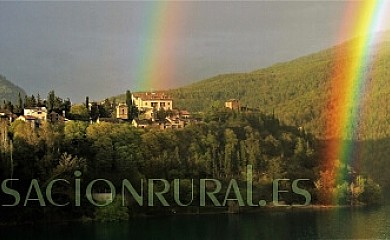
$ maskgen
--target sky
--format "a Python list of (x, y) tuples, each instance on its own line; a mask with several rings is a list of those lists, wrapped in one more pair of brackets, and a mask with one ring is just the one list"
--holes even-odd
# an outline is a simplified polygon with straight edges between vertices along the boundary
[(347, 39), (339, 39), (339, 33), (347, 3), (342, 1), (334, 1), (210, 2), (201, 2), (0, 2), (0, 74), (24, 89), (29, 94), (40, 93), (43, 97), (51, 90), (55, 90), (56, 94), (64, 98), (69, 98), (74, 102), (81, 102), (87, 95), (93, 100), (99, 100), (122, 93), (128, 89), (132, 91), (165, 89), (178, 87), (224, 73), (251, 71), (269, 66), (275, 63), (286, 61), (327, 48)]

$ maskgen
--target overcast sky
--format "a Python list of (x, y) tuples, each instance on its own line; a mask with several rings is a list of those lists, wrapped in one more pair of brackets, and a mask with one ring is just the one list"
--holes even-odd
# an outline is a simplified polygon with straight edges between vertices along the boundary
[[(128, 89), (133, 91), (145, 89), (138, 89), (137, 68), (143, 57), (139, 49), (143, 42), (149, 41), (147, 21), (159, 18), (152, 15), (156, 3), (134, 2), (0, 2), (0, 73), (26, 90), (28, 94), (40, 93), (43, 97), (53, 88), (60, 97), (70, 97), (73, 102), (82, 101), (86, 95), (98, 100), (121, 93)], [(173, 69), (168, 81), (160, 80), (171, 83), (166, 87), (177, 87), (222, 73), (250, 71), (308, 54), (334, 45), (338, 39), (338, 33), (346, 6), (345, 1), (321, 1), (287, 2), (273, 2), (192, 2), (170, 3), (167, 11), (171, 14), (177, 14), (174, 19), (178, 24), (167, 21), (169, 26), (159, 26), (163, 31), (172, 32), (170, 36), (164, 36), (165, 39), (154, 39), (152, 43), (161, 44), (171, 41), (176, 45), (167, 44), (168, 58), (158, 62), (172, 61)], [(172, 27), (176, 27), (175, 31), (168, 31)]]

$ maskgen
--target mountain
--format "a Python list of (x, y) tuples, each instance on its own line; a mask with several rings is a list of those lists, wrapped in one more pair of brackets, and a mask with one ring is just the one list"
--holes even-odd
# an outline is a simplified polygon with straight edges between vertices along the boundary
[[(175, 102), (174, 107), (185, 108), (191, 111), (206, 111), (213, 106), (223, 107), (224, 101), (232, 98), (239, 99), (242, 106), (255, 107), (266, 113), (274, 112), (276, 116), (288, 125), (302, 126), (310, 132), (321, 138), (338, 137), (336, 136), (326, 136), (324, 132), (326, 115), (325, 107), (332, 95), (330, 86), (336, 63), (335, 59), (341, 48), (352, 47), (356, 45), (356, 39), (331, 48), (287, 62), (276, 64), (270, 67), (246, 73), (238, 73), (219, 75), (178, 89), (168, 90)], [(388, 128), (390, 121), (390, 85), (388, 81), (390, 77), (390, 54), (389, 41), (385, 41), (375, 46), (378, 50), (372, 57), (374, 61), (368, 73), (371, 79), (369, 83), (365, 86), (366, 90), (363, 99), (362, 116), (360, 124), (361, 134), (361, 139), (378, 139), (390, 136), (390, 128)], [(349, 62), (354, 59), (344, 59)]]
[(0, 75), (0, 104), (3, 104), (4, 101), (10, 101), (15, 104), (18, 100), (18, 96), (20, 92), (22, 98), (24, 99), (24, 97), (26, 94), (26, 93), (23, 89), (18, 86), (14, 84), (8, 80), (4, 76)]

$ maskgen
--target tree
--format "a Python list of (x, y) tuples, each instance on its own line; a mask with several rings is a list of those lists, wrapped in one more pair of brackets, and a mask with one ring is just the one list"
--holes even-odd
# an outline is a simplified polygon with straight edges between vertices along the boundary
[(383, 196), (381, 187), (371, 179), (370, 178), (364, 180), (364, 189), (363, 193), (359, 195), (359, 200), (366, 204), (378, 204), (383, 200)]
[(114, 167), (116, 172), (121, 173), (126, 176), (133, 174), (138, 170), (139, 161), (142, 161), (141, 146), (141, 138), (139, 132), (128, 124), (116, 124), (112, 126), (111, 138), (113, 143), (114, 152), (113, 155), (115, 162)]
[(42, 100), (40, 95), (38, 92), (37, 99), (37, 107), (41, 107), (45, 106), (45, 105)]
[(107, 173), (114, 170), (114, 147), (112, 139), (111, 134), (113, 130), (113, 124), (105, 122), (100, 122), (102, 123), (89, 125), (86, 132), (87, 139), (92, 142), (92, 150), (94, 154), (93, 161), (94, 162), (90, 162), (91, 166), (95, 167), (95, 171), (96, 170), (101, 173)]
[(162, 108), (160, 108), (156, 113), (156, 119), (160, 120), (164, 120), (167, 116), (167, 112)]
[(89, 112), (85, 106), (83, 105), (73, 105), (69, 113), (69, 117), (73, 120), (87, 121), (91, 119), (90, 118)]
[(86, 96), (85, 103), (86, 108), (89, 109), (89, 102), (90, 104), (89, 100), (89, 96)]
[(53, 111), (54, 109), (55, 102), (55, 98), (56, 98), (54, 90), (53, 90), (49, 92), (48, 95), (46, 102), (46, 106), (49, 113)]
[(132, 95), (130, 91), (128, 89), (126, 92), (126, 104), (128, 107), (132, 106), (133, 102), (132, 101)]
[(37, 102), (34, 95), (31, 95), (30, 101), (31, 103), (31, 107), (37, 107)]
[(4, 109), (10, 111), (8, 112), (14, 113), (14, 105), (10, 102), (12, 101), (7, 101), (6, 103), (5, 101)]
[(31, 106), (30, 98), (26, 95), (25, 94), (24, 104), (24, 108), (30, 108)]
[(261, 167), (260, 164), (260, 136), (258, 132), (253, 130), (250, 126), (248, 126), (244, 128), (246, 132), (246, 140), (244, 140), (245, 144), (245, 149), (248, 157), (247, 158), (247, 163), (255, 167), (253, 168), (257, 170)]
[(14, 108), (14, 113), (18, 115), (22, 115), (23, 113), (24, 106), (23, 101), (21, 95), (21, 94), (19, 91), (18, 98), (18, 105), (17, 103), (15, 110)]
[(105, 118), (111, 118), (113, 113), (114, 113), (115, 108), (109, 99), (105, 99), (103, 104), (98, 106), (99, 108), (99, 113), (100, 117)]
[(71, 108), (71, 102), (69, 98), (67, 98), (63, 103), (63, 105), (62, 110), (65, 111), (65, 116), (68, 117), (68, 114)]
[(97, 103), (96, 102), (92, 102), (90, 109), (90, 116), (92, 121), (96, 121), (99, 117), (99, 107)]
[(225, 147), (225, 160), (224, 167), (226, 176), (227, 175), (237, 173), (238, 168), (237, 163), (238, 163), (237, 154), (236, 152), (237, 148), (238, 140), (236, 135), (233, 130), (229, 129), (225, 129), (225, 142), (226, 140)]
[(69, 121), (65, 123), (65, 125), (64, 132), (66, 141), (70, 141), (76, 139), (84, 139), (86, 135), (86, 130), (88, 126), (88, 124), (84, 122), (80, 121)]
[(138, 117), (138, 110), (134, 103), (132, 99), (132, 95), (130, 91), (128, 89), (126, 92), (126, 104), (128, 108), (128, 120), (130, 120), (130, 121), (137, 117)]
[[(56, 96), (54, 90), (53, 90), (48, 93), (47, 101), (46, 99), (45, 105), (49, 113), (54, 112), (61, 114), (64, 109), (64, 102), (60, 97)], [(37, 104), (37, 105), (41, 105), (37, 102)], [(39, 95), (38, 98), (40, 98)]]
[(54, 167), (56, 163), (55, 160), (58, 159), (61, 152), (62, 146), (62, 142), (64, 138), (64, 130), (63, 125), (57, 124), (51, 124), (48, 122), (43, 122), (37, 130), (39, 141), (39, 146), (42, 150), (41, 151), (41, 156), (39, 160), (38, 168), (41, 174), (45, 176), (50, 176)]
[(86, 168), (86, 161), (84, 158), (80, 158), (76, 156), (72, 156), (72, 155), (65, 152), (60, 156), (58, 164), (54, 170), (54, 176), (51, 178), (53, 179), (65, 173), (73, 173), (73, 171), (77, 170), (81, 170)]
[(32, 96), (30, 97), (26, 95), (25, 98), (24, 103), (24, 107), (26, 108), (35, 107), (37, 106), (37, 102), (34, 95), (30, 95)]
[(39, 144), (39, 138), (36, 132), (31, 124), (20, 120), (15, 120), (11, 125), (11, 130), (13, 142), (13, 158), (15, 166), (19, 166), (16, 173), (22, 176), (35, 176), (38, 171), (37, 169), (38, 165), (37, 161), (38, 157), (38, 152), (40, 151)]

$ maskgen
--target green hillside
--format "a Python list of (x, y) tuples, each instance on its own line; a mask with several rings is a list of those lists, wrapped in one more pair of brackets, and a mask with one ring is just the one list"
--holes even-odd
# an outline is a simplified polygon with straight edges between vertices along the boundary
[[(330, 85), (333, 77), (339, 73), (335, 69), (337, 62), (336, 55), (348, 62), (354, 61), (353, 57), (339, 56), (340, 48), (349, 48), (355, 46), (356, 39), (340, 45), (306, 56), (287, 62), (279, 63), (269, 67), (251, 72), (219, 75), (181, 88), (169, 90), (174, 100), (174, 107), (185, 108), (193, 112), (208, 112), (214, 107), (223, 107), (226, 100), (233, 98), (239, 99), (242, 107), (259, 108), (261, 112), (268, 114), (274, 113), (285, 125), (294, 126), (303, 126), (306, 131), (313, 134), (320, 139), (330, 139), (338, 136), (325, 134), (327, 113), (326, 108), (332, 98), (332, 94)], [(373, 60), (372, 64), (366, 69), (370, 80), (365, 85), (365, 94), (360, 98), (363, 104), (360, 118), (358, 139), (354, 139), (354, 158), (351, 164), (361, 173), (372, 177), (386, 189), (390, 189), (390, 169), (388, 165), (390, 153), (390, 86), (389, 82), (390, 74), (390, 31), (383, 42), (373, 47), (377, 50), (374, 55), (370, 56)], [(336, 160), (337, 156), (330, 156)], [(116, 97), (119, 99), (125, 95)]]
[(10, 101), (15, 104), (16, 103), (17, 103), (19, 93), (20, 93), (23, 99), (26, 94), (25, 91), (21, 88), (17, 86), (5, 78), (4, 76), (0, 75), (0, 104), (3, 104), (4, 101)]
[[(247, 73), (241, 73), (221, 75), (192, 84), (188, 86), (176, 89), (170, 91), (175, 101), (175, 106), (188, 109), (192, 111), (206, 111), (212, 106), (223, 106), (225, 100), (235, 98), (240, 100), (241, 106), (256, 107), (267, 114), (275, 111), (276, 116), (289, 125), (304, 126), (307, 131), (314, 133), (317, 137), (324, 138), (335, 136), (324, 136), (325, 118), (325, 106), (331, 95), (330, 84), (335, 62), (335, 56), (339, 49), (354, 43), (351, 41), (344, 44), (287, 62), (276, 64), (270, 67)], [(361, 125), (361, 139), (377, 139), (390, 136), (389, 120), (390, 106), (387, 102), (390, 94), (390, 85), (388, 81), (390, 74), (389, 66), (390, 60), (389, 42), (378, 45), (379, 49), (376, 56), (372, 56), (375, 60), (369, 73), (372, 79), (367, 87), (367, 93), (364, 97), (363, 115)], [(351, 62), (352, 59), (345, 59)]]
[[(186, 108), (192, 111), (207, 111), (213, 106), (222, 106), (227, 99), (234, 98), (239, 99), (242, 106), (257, 107), (263, 112), (268, 113), (275, 112), (276, 117), (282, 120), (287, 125), (302, 126), (309, 132), (314, 134), (317, 138), (326, 139), (337, 137), (337, 135), (326, 135), (326, 106), (332, 98), (332, 94), (330, 86), (333, 75), (335, 74), (336, 54), (341, 49), (355, 44), (351, 41), (341, 45), (287, 62), (276, 64), (270, 67), (247, 73), (242, 73), (221, 75), (170, 91), (174, 99), (176, 107)], [(373, 64), (367, 68), (369, 79), (365, 86), (365, 93), (361, 98), (363, 104), (360, 118), (358, 139), (354, 139), (355, 144), (353, 166), (363, 174), (371, 176), (385, 188), (390, 190), (390, 169), (388, 165), (390, 153), (390, 68), (390, 54), (389, 41), (384, 41), (376, 46), (377, 52), (372, 56)], [(354, 59), (344, 59), (350, 63)]]

